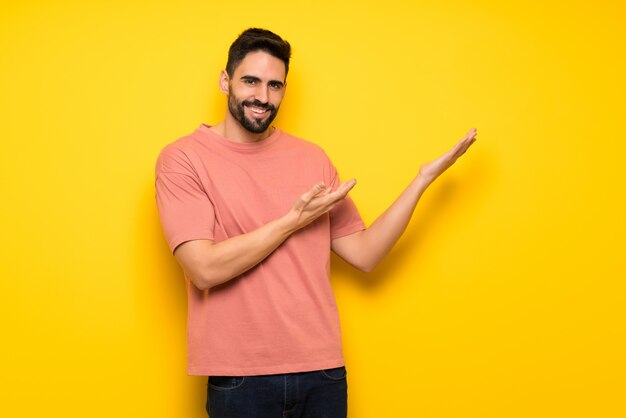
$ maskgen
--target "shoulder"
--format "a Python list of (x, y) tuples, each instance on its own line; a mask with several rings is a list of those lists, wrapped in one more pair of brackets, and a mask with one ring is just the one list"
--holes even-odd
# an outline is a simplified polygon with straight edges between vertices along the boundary
[(195, 153), (196, 141), (192, 133), (179, 138), (172, 142), (164, 146), (157, 156), (156, 169), (157, 174), (161, 172), (187, 172), (192, 169), (192, 165), (190, 156)]

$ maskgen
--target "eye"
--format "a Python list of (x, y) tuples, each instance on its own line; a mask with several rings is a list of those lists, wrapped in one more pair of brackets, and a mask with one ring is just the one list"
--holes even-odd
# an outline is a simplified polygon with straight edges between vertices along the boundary
[(270, 88), (277, 90), (281, 88), (282, 86), (282, 84), (277, 82), (270, 82), (269, 85)]

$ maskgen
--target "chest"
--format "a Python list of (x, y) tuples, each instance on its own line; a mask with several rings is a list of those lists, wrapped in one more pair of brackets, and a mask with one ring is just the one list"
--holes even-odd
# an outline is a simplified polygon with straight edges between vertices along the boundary
[(228, 155), (217, 154), (200, 161), (198, 169), (203, 188), (212, 202), (215, 210), (216, 221), (229, 235), (248, 232), (284, 215), (290, 210), (296, 199), (320, 181), (327, 182), (324, 167), (320, 161), (301, 153), (284, 152), (276, 155), (252, 155), (234, 158)]

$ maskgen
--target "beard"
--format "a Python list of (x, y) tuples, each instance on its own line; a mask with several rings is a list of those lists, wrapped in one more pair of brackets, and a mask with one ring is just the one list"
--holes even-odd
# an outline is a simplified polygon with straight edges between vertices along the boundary
[[(229, 88), (228, 103), (228, 107), (231, 114), (245, 129), (253, 133), (262, 133), (266, 131), (276, 116), (279, 108), (267, 103), (263, 103), (257, 100), (238, 102), (233, 92)], [(269, 110), (269, 114), (264, 118), (246, 118), (244, 106), (253, 106)]]

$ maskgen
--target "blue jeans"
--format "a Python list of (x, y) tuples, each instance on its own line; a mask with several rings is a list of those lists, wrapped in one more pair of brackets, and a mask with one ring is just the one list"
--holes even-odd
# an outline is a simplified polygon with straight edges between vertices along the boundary
[(345, 366), (336, 368), (307, 372), (270, 375), (246, 376), (212, 376), (208, 378), (206, 411), (211, 418), (282, 418), (286, 417), (317, 418), (347, 418), (347, 382)]

